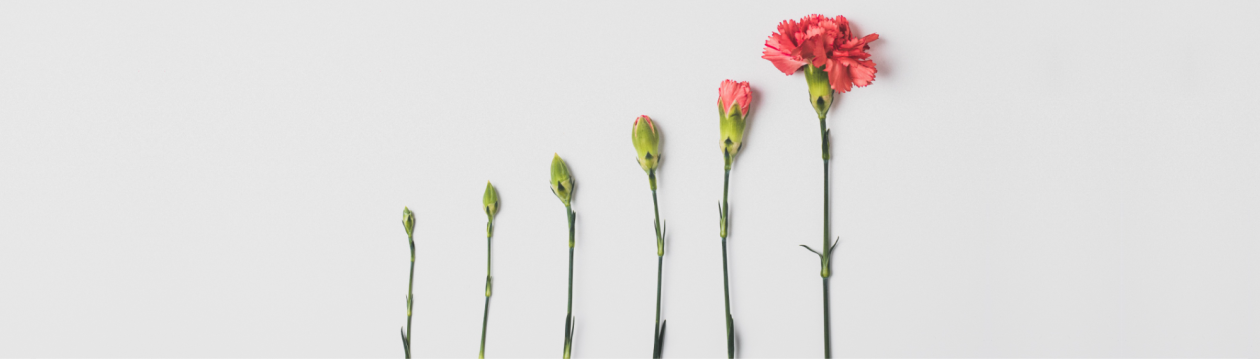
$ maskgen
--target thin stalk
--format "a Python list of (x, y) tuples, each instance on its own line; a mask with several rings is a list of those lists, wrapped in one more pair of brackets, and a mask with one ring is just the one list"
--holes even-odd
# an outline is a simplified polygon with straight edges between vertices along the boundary
[(415, 256), (415, 246), (413, 236), (409, 235), (409, 242), (411, 257), (410, 271), (408, 291), (407, 302), (407, 326), (406, 335), (405, 356), (407, 359), (411, 358), (410, 348), (411, 346), (411, 329), (412, 319), (413, 289), (414, 278)]
[(485, 308), (483, 314), (483, 324), (479, 357), (480, 359), (484, 359), (485, 346), (488, 320), (488, 312), (490, 299), (492, 291), (491, 289), (492, 283), (491, 271), (492, 233), (493, 223), (489, 221), (488, 225), (487, 246), (487, 268)]
[(656, 189), (655, 175), (654, 170), (649, 173), (649, 177), (652, 191), (655, 219), (655, 229), (657, 237), (658, 251), (658, 277), (656, 301), (656, 312), (654, 330), (654, 339), (653, 358), (660, 358), (661, 344), (660, 328), (661, 320), (661, 304), (663, 261), (663, 241)]
[(728, 358), (734, 358), (734, 350), (733, 321), (730, 312), (729, 278), (727, 260), (727, 232), (729, 220), (728, 194), (729, 192), (729, 177), (731, 166), (731, 159), (729, 154), (726, 154), (726, 163), (724, 173), (724, 184), (722, 206), (722, 229), (721, 233), (723, 262), (724, 298), (726, 316), (727, 338)]
[(656, 322), (654, 332), (654, 341), (653, 358), (660, 358), (660, 354), (661, 350), (660, 321), (661, 293), (661, 283), (663, 263), (663, 256), (658, 256), (658, 279), (657, 292), (656, 315)]
[(820, 129), (822, 140), (823, 178), (824, 196), (823, 194), (824, 210), (824, 228), (822, 254), (821, 256), (822, 266), (821, 274), (823, 283), (824, 329), (824, 338), (825, 354), (824, 358), (831, 358), (829, 307), (829, 288), (828, 281), (830, 272), (829, 267), (831, 253), (830, 238), (830, 209), (829, 176), (830, 144), (826, 127), (825, 117), (820, 116)]
[(830, 315), (829, 310), (829, 277), (822, 277), (823, 287), (824, 320), (825, 353), (825, 358), (831, 358), (830, 331), (829, 319)]
[(490, 297), (486, 296), (485, 305), (483, 315), (483, 329), (481, 339), (481, 343), (479, 355), (479, 358), (484, 359), (485, 346), (486, 334), (486, 328), (488, 321), (488, 312)]
[(568, 287), (567, 313), (566, 317), (565, 340), (563, 356), (564, 359), (569, 359), (571, 354), (572, 334), (572, 327), (573, 323), (572, 316), (572, 309), (573, 279), (575, 234), (574, 225), (574, 215), (570, 205), (566, 205), (566, 211), (569, 224), (569, 264)]

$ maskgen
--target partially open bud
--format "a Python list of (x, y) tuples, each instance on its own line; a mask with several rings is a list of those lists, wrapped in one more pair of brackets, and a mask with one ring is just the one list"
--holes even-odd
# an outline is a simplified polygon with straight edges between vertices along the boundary
[(553, 158), (551, 166), (551, 179), (550, 184), (553, 192), (563, 203), (566, 207), (570, 205), (574, 188), (574, 183), (567, 165), (556, 153)]
[(413, 212), (409, 210), (406, 206), (404, 209), (402, 222), (409, 238), (413, 236), (415, 224), (415, 217)]
[(817, 67), (811, 64), (807, 64), (804, 68), (804, 73), (809, 89), (811, 105), (814, 107), (820, 119), (825, 119), (833, 101), (834, 95), (834, 91), (830, 86), (828, 74), (823, 68)]
[(637, 153), (637, 159), (642, 168), (649, 173), (658, 167), (660, 159), (660, 139), (659, 134), (652, 121), (647, 115), (641, 115), (635, 121), (632, 130), (632, 141)]
[(742, 143), (746, 121), (749, 111), (751, 95), (749, 83), (730, 80), (724, 80), (721, 85), (719, 91), (720, 96), (718, 101), (720, 118), (720, 147), (732, 160), (742, 147)]
[(483, 196), (483, 205), (485, 212), (491, 221), (493, 221), (495, 215), (497, 214), (499, 201), (497, 191), (488, 180), (485, 192)]

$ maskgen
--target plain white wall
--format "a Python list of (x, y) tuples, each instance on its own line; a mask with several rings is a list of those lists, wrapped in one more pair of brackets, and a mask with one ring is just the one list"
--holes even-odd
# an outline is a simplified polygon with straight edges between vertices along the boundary
[(656, 263), (649, 190), (629, 140), (631, 122), (640, 113), (655, 118), (666, 138), (660, 184), (661, 214), (668, 223), (664, 316), (669, 322), (665, 357), (725, 356), (717, 203), (722, 191), (715, 102), (721, 79), (750, 80), (756, 97), (746, 144), (732, 174), (731, 288), (742, 358), (821, 356), (821, 296), (817, 258), (797, 244), (820, 245), (822, 217), (817, 125), (802, 75), (784, 76), (759, 54), (778, 21), (814, 13), (849, 16), (859, 34), (880, 33), (870, 52), (880, 68), (875, 84), (841, 96), (833, 110), (833, 232), (840, 237), (831, 290), (835, 355), (849, 357), (1260, 357), (1258, 256), (1260, 184), (1260, 35), (1257, 2), (1074, 2), (765, 2), (759, 3), (191, 2), (3, 2), (0, 17), (0, 357), (400, 357), (408, 258), (400, 210), (408, 205), (418, 213), (414, 347), (418, 357), (471, 357), (478, 351), (486, 245), (480, 200), (486, 179), (498, 185), (503, 203), (495, 240), (495, 284), (487, 351), (488, 357), (553, 357), (561, 355), (567, 258), (564, 209), (546, 187), (552, 152), (566, 157), (580, 185), (574, 202), (578, 216), (575, 357), (644, 357), (651, 349)]

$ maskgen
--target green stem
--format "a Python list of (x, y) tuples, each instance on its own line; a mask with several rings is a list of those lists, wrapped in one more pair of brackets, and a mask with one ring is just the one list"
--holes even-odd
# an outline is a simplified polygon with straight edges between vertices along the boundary
[(658, 252), (658, 276), (656, 303), (656, 311), (653, 340), (654, 344), (653, 353), (653, 358), (660, 358), (661, 344), (660, 328), (661, 318), (662, 277), (663, 269), (663, 245), (664, 241), (660, 223), (659, 209), (656, 191), (655, 170), (649, 171), (649, 178), (652, 191), (655, 219), (655, 229), (657, 238)]
[(828, 281), (830, 273), (830, 260), (831, 254), (830, 237), (830, 208), (829, 175), (830, 143), (826, 126), (825, 117), (820, 116), (820, 130), (822, 138), (823, 161), (824, 213), (824, 228), (822, 253), (821, 260), (822, 264), (821, 274), (823, 283), (824, 325), (824, 336), (825, 358), (831, 358), (829, 307), (829, 288)]
[(406, 358), (409, 359), (411, 358), (410, 348), (411, 344), (411, 334), (413, 294), (414, 273), (415, 261), (415, 246), (413, 237), (409, 234), (409, 243), (411, 256), (411, 260), (409, 281), (407, 301), (407, 333), (406, 338), (407, 342), (405, 347), (406, 351)]
[(571, 354), (572, 334), (572, 309), (573, 279), (574, 257), (575, 234), (574, 225), (574, 214), (570, 206), (566, 205), (566, 211), (569, 224), (569, 263), (568, 286), (568, 296), (565, 335), (565, 342), (563, 356), (564, 359), (569, 359)]
[[(488, 232), (487, 241), (487, 268), (485, 308), (483, 314), (483, 324), (480, 349), (479, 358), (484, 359), (485, 345), (487, 329), (489, 304), (492, 291), (491, 288), (492, 284), (491, 269), (492, 236)], [(488, 223), (488, 227), (492, 229), (493, 223)]]
[(734, 348), (733, 323), (730, 311), (729, 278), (727, 260), (727, 234), (729, 219), (728, 195), (729, 191), (729, 177), (731, 166), (731, 157), (726, 153), (726, 161), (724, 173), (724, 184), (722, 206), (722, 244), (723, 266), (724, 294), (724, 298), (726, 317), (728, 358), (734, 358)]
[(824, 320), (825, 355), (825, 358), (831, 358), (830, 332), (830, 326), (829, 319), (830, 315), (829, 308), (829, 277), (822, 277), (823, 287)]
[(660, 323), (661, 293), (662, 272), (663, 264), (663, 256), (658, 256), (658, 281), (657, 290), (656, 313), (656, 322), (654, 328), (654, 341), (653, 358), (660, 358), (660, 354), (661, 350)]
[(486, 328), (488, 321), (488, 311), (490, 299), (488, 295), (485, 300), (485, 305), (483, 315), (483, 329), (481, 339), (481, 343), (479, 355), (479, 358), (484, 359), (485, 346), (486, 334)]

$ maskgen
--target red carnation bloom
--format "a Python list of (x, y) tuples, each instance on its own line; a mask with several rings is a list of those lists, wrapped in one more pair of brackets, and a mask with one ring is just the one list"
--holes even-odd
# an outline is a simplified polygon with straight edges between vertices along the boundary
[(869, 42), (878, 39), (878, 34), (872, 34), (859, 38), (854, 36), (845, 17), (839, 15), (834, 19), (815, 14), (806, 16), (798, 21), (786, 20), (780, 23), (776, 32), (769, 36), (766, 42), (762, 57), (770, 61), (781, 71), (788, 75), (793, 74), (807, 64), (823, 68), (828, 74), (828, 79), (832, 89), (841, 93), (850, 91), (853, 85), (864, 87), (874, 81), (876, 70), (875, 62), (868, 60)]

